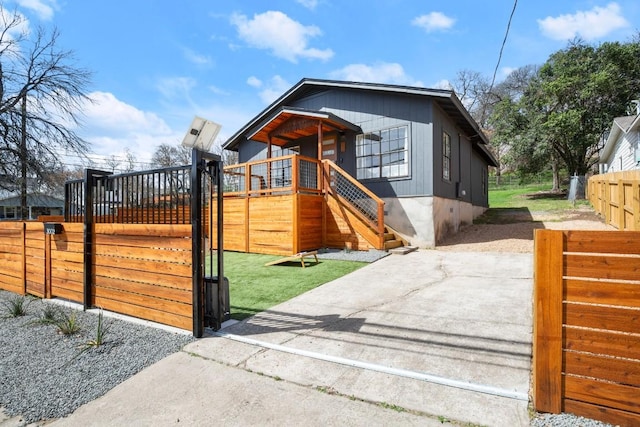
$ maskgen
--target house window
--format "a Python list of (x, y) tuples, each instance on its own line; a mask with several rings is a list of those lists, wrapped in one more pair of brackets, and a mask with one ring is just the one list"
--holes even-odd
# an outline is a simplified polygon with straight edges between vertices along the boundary
[(449, 135), (445, 132), (443, 132), (443, 138), (442, 136), (443, 146), (443, 164), (442, 175), (444, 180), (451, 181), (451, 139)]
[(409, 158), (408, 154), (409, 138), (408, 126), (405, 125), (364, 134), (357, 135), (356, 140), (357, 174), (357, 179), (388, 178), (403, 177), (409, 175)]

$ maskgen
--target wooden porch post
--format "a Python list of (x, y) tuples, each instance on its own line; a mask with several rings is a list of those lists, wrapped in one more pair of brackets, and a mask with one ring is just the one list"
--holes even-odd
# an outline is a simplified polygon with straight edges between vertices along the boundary
[[(266, 165), (267, 167), (267, 181), (266, 185), (267, 189), (271, 189), (271, 168), (272, 164), (268, 161)], [(269, 161), (272, 157), (272, 150), (271, 135), (268, 136), (267, 151), (267, 158)]]
[(322, 147), (323, 137), (322, 124), (322, 120), (318, 120), (318, 148), (317, 157), (319, 161), (322, 161)]

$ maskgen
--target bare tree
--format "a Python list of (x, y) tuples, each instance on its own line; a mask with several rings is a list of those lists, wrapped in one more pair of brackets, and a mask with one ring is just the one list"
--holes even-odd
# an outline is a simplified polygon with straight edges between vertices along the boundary
[(71, 129), (79, 123), (79, 114), (84, 103), (90, 100), (85, 92), (91, 77), (90, 72), (73, 66), (73, 53), (56, 48), (59, 32), (55, 29), (49, 34), (40, 28), (32, 33), (25, 31), (27, 21), (17, 12), (7, 13), (0, 2), (0, 161), (0, 175), (13, 177), (13, 185), (4, 186), (8, 191), (20, 190), (22, 218), (27, 216), (27, 194), (30, 181), (46, 179), (50, 172), (60, 169), (62, 163), (61, 154), (69, 151), (84, 155), (88, 150), (88, 144)]
[(191, 162), (191, 149), (180, 145), (173, 146), (168, 144), (162, 144), (156, 148), (151, 160), (153, 166), (158, 167), (168, 167), (185, 165), (189, 165)]

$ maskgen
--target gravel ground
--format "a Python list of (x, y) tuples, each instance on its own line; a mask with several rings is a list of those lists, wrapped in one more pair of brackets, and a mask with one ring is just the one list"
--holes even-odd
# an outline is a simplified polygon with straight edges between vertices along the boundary
[(384, 251), (378, 250), (361, 251), (345, 250), (325, 248), (318, 251), (318, 258), (322, 259), (343, 260), (365, 262), (370, 263), (389, 255), (389, 253)]
[[(89, 342), (96, 339), (99, 315), (94, 311), (86, 312), (63, 306), (54, 302), (30, 298), (26, 316), (8, 318), (5, 307), (16, 295), (0, 290), (0, 407), (6, 416), (13, 417), (20, 416), (23, 424), (63, 417), (69, 414), (83, 404), (95, 399), (146, 367), (179, 350), (194, 338), (190, 335), (105, 316), (102, 323), (108, 327), (104, 344), (98, 347), (87, 346)], [(56, 326), (38, 323), (47, 307), (54, 307), (69, 316), (75, 315), (80, 328), (78, 333), (68, 336), (60, 334)]]

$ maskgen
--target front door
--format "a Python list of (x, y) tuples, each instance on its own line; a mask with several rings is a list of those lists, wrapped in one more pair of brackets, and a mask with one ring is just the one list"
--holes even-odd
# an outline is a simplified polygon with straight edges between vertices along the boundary
[(321, 158), (324, 160), (330, 160), (335, 163), (337, 160), (337, 143), (335, 137), (330, 137), (332, 138), (323, 139), (322, 144), (322, 149)]

